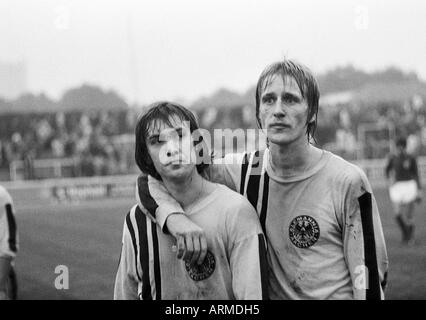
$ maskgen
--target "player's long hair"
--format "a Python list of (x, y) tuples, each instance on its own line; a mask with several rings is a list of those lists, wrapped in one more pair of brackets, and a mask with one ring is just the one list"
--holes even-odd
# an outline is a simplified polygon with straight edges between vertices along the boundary
[[(135, 157), (136, 163), (141, 171), (146, 174), (148, 174), (157, 179), (162, 180), (155, 167), (147, 149), (146, 140), (150, 128), (157, 123), (164, 123), (172, 127), (172, 119), (179, 119), (183, 122), (189, 122), (191, 135), (195, 131), (199, 129), (198, 123), (193, 113), (189, 110), (179, 104), (165, 101), (159, 101), (148, 106), (147, 111), (143, 113), (139, 116), (135, 130), (136, 145), (135, 148)], [(198, 173), (203, 174), (209, 166), (213, 158), (213, 154), (209, 152), (209, 148), (201, 135), (199, 141), (194, 141), (194, 146), (196, 146), (198, 150), (196, 153), (196, 166)]]
[(256, 90), (256, 118), (259, 128), (262, 128), (259, 116), (259, 111), (262, 92), (271, 81), (275, 75), (280, 75), (285, 83), (286, 81), (285, 77), (288, 76), (292, 77), (296, 82), (304, 99), (306, 100), (308, 105), (307, 128), (306, 133), (309, 141), (314, 138), (314, 136), (317, 124), (317, 118), (320, 94), (317, 82), (309, 68), (297, 62), (287, 59), (283, 59), (283, 61), (276, 62), (266, 67), (261, 74), (258, 80)]

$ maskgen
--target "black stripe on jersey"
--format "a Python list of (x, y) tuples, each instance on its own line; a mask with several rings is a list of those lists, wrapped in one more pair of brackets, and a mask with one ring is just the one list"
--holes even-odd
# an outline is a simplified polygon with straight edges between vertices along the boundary
[(262, 234), (258, 234), (259, 250), (260, 267), (261, 277), (262, 300), (269, 300), (268, 289), (268, 268), (267, 257), (266, 252), (265, 239)]
[(17, 252), (17, 246), (16, 239), (17, 229), (16, 222), (14, 217), (12, 207), (9, 203), (5, 205), (6, 212), (8, 224), (9, 234), (9, 239), (8, 241), (10, 250), (15, 253)]
[(368, 273), (368, 288), (366, 291), (366, 300), (377, 300), (381, 299), (380, 284), (377, 262), (375, 241), (373, 220), (372, 211), (372, 198), (370, 193), (366, 192), (362, 196), (358, 198), (360, 209), (362, 226), (363, 230), (364, 248), (365, 264), (367, 268)]
[(252, 205), (257, 212), (257, 206), (259, 191), (260, 177), (262, 176), (259, 174), (252, 174), (253, 168), (257, 168), (260, 164), (259, 159), (259, 151), (256, 151), (253, 157), (252, 166), (251, 170), (248, 175), (249, 179), (247, 189), (247, 197), (249, 201)]
[(257, 210), (258, 194), (259, 191), (260, 175), (256, 175), (252, 176), (250, 174), (247, 189), (247, 197), (250, 203), (251, 203), (255, 210)]
[(240, 189), (240, 194), (242, 194), (243, 195), (245, 190), (244, 189), (246, 178), (249, 163), (248, 158), (248, 153), (245, 153), (243, 162), (241, 168), (241, 173), (240, 178), (241, 176)]
[(141, 202), (144, 208), (146, 208), (150, 214), (154, 217), (156, 217), (155, 214), (158, 207), (158, 205), (151, 195), (149, 190), (148, 183), (148, 176), (142, 174), (138, 177), (137, 181), (138, 185), (138, 194)]
[(262, 228), (263, 231), (266, 237), (266, 229), (265, 225), (267, 212), (268, 201), (269, 191), (269, 176), (265, 170), (264, 177), (263, 191), (262, 204), (260, 216), (260, 221)]
[(149, 253), (147, 233), (147, 229), (146, 220), (147, 218), (140, 209), (137, 205), (135, 212), (135, 216), (137, 224), (138, 230), (139, 239), (140, 257), (140, 263), (142, 271), (142, 300), (153, 300), (151, 292), (150, 278), (149, 273)]
[[(142, 280), (139, 274), (138, 269), (138, 265), (137, 261), (138, 253), (136, 241), (135, 233), (131, 220), (130, 216), (131, 212), (130, 212), (126, 215), (126, 219), (125, 219), (127, 227), (129, 231), (131, 238), (134, 251), (135, 259), (135, 268), (137, 276), (140, 282)], [(120, 255), (120, 259), (121, 261), (121, 257)]]
[(159, 253), (159, 249), (157, 231), (157, 226), (154, 222), (150, 222), (152, 223), (151, 227), (152, 231), (153, 249), (154, 261), (154, 275), (156, 291), (156, 300), (160, 300), (162, 299), (161, 286), (161, 274), (160, 270)]

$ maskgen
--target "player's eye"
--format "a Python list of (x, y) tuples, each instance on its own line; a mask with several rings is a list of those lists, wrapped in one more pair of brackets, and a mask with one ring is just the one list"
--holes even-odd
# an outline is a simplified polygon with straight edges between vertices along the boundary
[(272, 104), (276, 101), (276, 97), (273, 95), (266, 95), (262, 97), (262, 103), (267, 105), (271, 105)]
[(282, 99), (284, 103), (289, 104), (299, 103), (300, 101), (301, 100), (297, 97), (291, 94), (288, 94), (284, 95)]
[(159, 144), (160, 144), (165, 141), (161, 141), (159, 136), (157, 135), (155, 136), (153, 136), (148, 139), (149, 146), (150, 145), (154, 145), (152, 146)]

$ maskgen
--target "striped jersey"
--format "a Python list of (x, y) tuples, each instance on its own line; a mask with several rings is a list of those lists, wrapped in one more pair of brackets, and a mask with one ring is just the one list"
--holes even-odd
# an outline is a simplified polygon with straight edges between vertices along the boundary
[(13, 207), (13, 202), (11, 197), (7, 191), (4, 187), (0, 186), (0, 257), (9, 257), (14, 258), (18, 250), (18, 239), (17, 230)]
[[(323, 151), (321, 159), (314, 167), (300, 175), (288, 179), (284, 179), (274, 174), (269, 162), (269, 150), (258, 152), (227, 155), (211, 167), (210, 176), (212, 181), (223, 183), (245, 196), (256, 210), (268, 244), (267, 259), (269, 268), (268, 289), (270, 299), (383, 299), (387, 275), (388, 261), (384, 237), (377, 205), (370, 185), (363, 171), (358, 167), (327, 151)], [(153, 182), (148, 186), (151, 193), (162, 193), (155, 199), (160, 204), (157, 210), (158, 222), (162, 227), (169, 213), (183, 210), (166, 193), (161, 183)]]
[[(208, 247), (206, 258), (202, 264), (193, 266), (177, 258), (177, 254), (172, 248), (175, 244), (175, 239), (170, 235), (163, 233), (155, 221), (155, 211), (148, 211), (151, 199), (147, 199), (147, 208), (136, 204), (126, 216), (123, 230), (122, 251), (115, 282), (114, 299), (135, 299), (150, 300), (154, 299), (179, 300), (218, 300), (241, 299), (262, 299), (267, 294), (266, 257), (266, 245), (256, 213), (244, 197), (222, 185), (216, 184), (215, 189), (210, 195), (194, 203), (185, 214), (205, 231)], [(144, 189), (139, 185), (148, 183), (145, 176), (138, 179), (139, 189)]]

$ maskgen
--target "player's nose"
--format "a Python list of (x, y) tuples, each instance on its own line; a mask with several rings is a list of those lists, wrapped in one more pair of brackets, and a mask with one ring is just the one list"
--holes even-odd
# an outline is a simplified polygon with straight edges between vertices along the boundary
[(275, 118), (282, 118), (286, 116), (285, 106), (279, 101), (278, 99), (273, 108), (273, 114)]
[(167, 147), (166, 154), (169, 158), (170, 157), (174, 156), (179, 153), (179, 145), (178, 141), (174, 139), (170, 139), (167, 143)]

